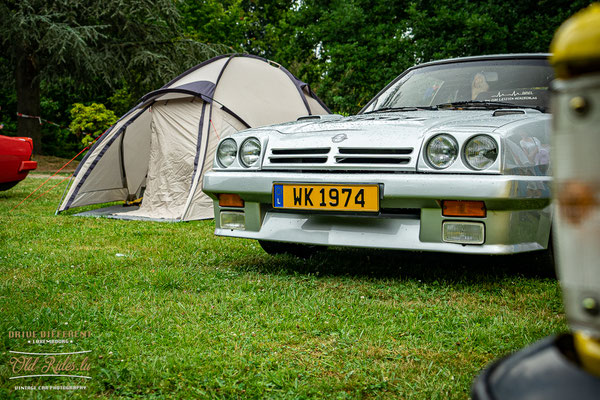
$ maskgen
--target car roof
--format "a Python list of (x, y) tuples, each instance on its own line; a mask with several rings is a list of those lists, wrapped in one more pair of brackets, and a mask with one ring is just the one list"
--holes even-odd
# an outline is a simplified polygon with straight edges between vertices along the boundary
[(499, 54), (487, 55), (471, 56), (438, 60), (418, 64), (408, 69), (413, 69), (427, 66), (434, 65), (454, 63), (470, 61), (480, 61), (499, 60), (522, 59), (549, 59), (552, 53), (515, 53), (513, 54)]

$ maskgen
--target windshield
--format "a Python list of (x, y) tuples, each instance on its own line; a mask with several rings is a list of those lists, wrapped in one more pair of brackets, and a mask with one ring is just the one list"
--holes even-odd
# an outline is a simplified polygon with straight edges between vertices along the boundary
[(553, 78), (553, 70), (545, 59), (529, 59), (513, 60), (492, 60), (460, 62), (428, 66), (414, 69), (392, 84), (372, 100), (362, 112), (372, 112), (386, 109), (420, 107), (427, 108), (459, 102), (484, 102), (472, 104), (486, 104), (490, 102), (500, 102), (522, 107), (529, 106), (546, 111), (549, 109), (549, 85)]

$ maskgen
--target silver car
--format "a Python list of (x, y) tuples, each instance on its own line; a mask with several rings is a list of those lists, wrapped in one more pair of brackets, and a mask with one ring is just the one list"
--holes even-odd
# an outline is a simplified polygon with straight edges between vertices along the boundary
[(355, 116), (328, 115), (303, 117), (293, 122), (242, 131), (220, 141), (212, 170), (204, 176), (203, 190), (213, 199), (217, 235), (256, 239), (268, 253), (292, 252), (297, 254), (317, 246), (340, 246), (480, 254), (507, 254), (548, 250), (552, 220), (551, 193), (549, 86), (554, 76), (545, 54), (512, 54), (461, 58), (426, 63), (408, 69), (381, 91)]

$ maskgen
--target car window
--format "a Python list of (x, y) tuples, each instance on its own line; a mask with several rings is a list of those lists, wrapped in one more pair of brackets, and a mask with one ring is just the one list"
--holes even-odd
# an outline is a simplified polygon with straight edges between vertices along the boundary
[(553, 78), (553, 70), (544, 59), (523, 59), (521, 60), (498, 60), (474, 61), (433, 65), (414, 69), (395, 82), (379, 95), (365, 108), (364, 112), (387, 108), (408, 107), (429, 107), (452, 102), (477, 101), (505, 102), (521, 106), (531, 106), (549, 110), (549, 85)]

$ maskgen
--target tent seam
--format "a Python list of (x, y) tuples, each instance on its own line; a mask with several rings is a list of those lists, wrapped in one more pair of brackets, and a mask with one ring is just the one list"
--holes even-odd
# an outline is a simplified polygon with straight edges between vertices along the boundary
[(300, 81), (292, 74), (287, 69), (282, 66), (280, 66), (280, 68), (287, 76), (292, 82), (296, 88), (303, 102), (306, 109), (307, 109), (308, 115), (312, 115), (312, 113), (310, 107), (303, 91), (302, 90), (301, 86), (299, 83)]
[[(197, 187), (194, 187), (194, 185), (198, 180), (197, 176), (199, 161), (199, 156), (201, 152), (201, 147), (203, 134), (202, 131), (204, 126), (204, 122), (206, 103), (204, 103), (202, 108), (202, 112), (199, 125), (198, 134), (197, 148), (194, 163), (194, 171), (192, 176), (192, 180), (189, 191), (188, 198), (186, 201), (186, 206), (180, 218), (180, 222), (184, 220), (189, 209), (190, 208), (193, 196)], [(208, 143), (210, 136), (210, 126), (208, 126), (207, 135), (207, 139), (206, 143)], [(207, 103), (210, 104), (210, 108), (212, 111), (212, 103)], [(204, 155), (206, 152), (207, 144), (204, 150)]]
[(166, 88), (177, 81), (195, 71), (207, 65), (224, 58), (227, 57), (231, 57), (231, 54), (223, 54), (210, 59), (205, 61), (186, 71), (170, 81), (166, 84), (161, 87), (160, 89)]
[(235, 118), (241, 123), (246, 126), (247, 129), (249, 129), (252, 127), (240, 117), (231, 110), (224, 105), (221, 105), (221, 109)]
[[(218, 85), (225, 70), (231, 61), (236, 55), (231, 55), (225, 63), (222, 68), (215, 82), (215, 94), (217, 90)], [(181, 220), (184, 220), (188, 212), (191, 205), (191, 197), (194, 196), (190, 187), (190, 200), (187, 206), (182, 215)], [(195, 174), (194, 177), (195, 182), (192, 183), (193, 186), (198, 181), (203, 172), (204, 168), (204, 162), (200, 168), (200, 172), (197, 179)], [(208, 147), (209, 140), (207, 139), (203, 150), (205, 155)], [(212, 116), (212, 102), (209, 112), (209, 121), (211, 120)], [(210, 125), (208, 128), (208, 135), (210, 135)], [(197, 185), (194, 189), (194, 193), (197, 189)]]

